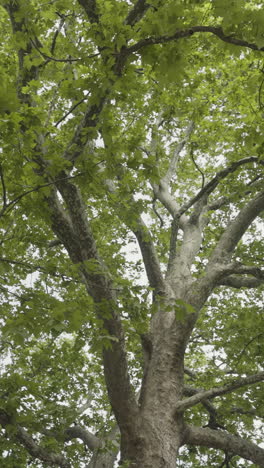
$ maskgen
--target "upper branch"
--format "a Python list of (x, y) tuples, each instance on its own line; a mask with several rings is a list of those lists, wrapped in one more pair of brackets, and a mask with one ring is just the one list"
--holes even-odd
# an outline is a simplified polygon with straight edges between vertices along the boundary
[(22, 88), (27, 85), (30, 80), (37, 79), (39, 70), (38, 66), (33, 65), (30, 67), (26, 67), (24, 63), (26, 56), (32, 52), (32, 43), (30, 39), (26, 22), (26, 17), (17, 20), (18, 14), (21, 6), (18, 0), (8, 2), (3, 5), (9, 15), (12, 27), (14, 33), (21, 33), (25, 34), (25, 32), (29, 35), (25, 45), (22, 46), (18, 51), (18, 60), (19, 70), (17, 86), (18, 90), (17, 93), (19, 98), (21, 102), (31, 103), (32, 100), (30, 99), (29, 95), (22, 92)]
[(207, 399), (212, 398), (232, 392), (235, 390), (244, 386), (251, 385), (260, 382), (264, 380), (264, 372), (260, 372), (262, 373), (255, 374), (235, 381), (229, 384), (219, 387), (213, 388), (209, 390), (199, 392), (196, 394), (190, 397), (178, 402), (176, 405), (176, 411), (181, 412)]
[(200, 428), (193, 426), (187, 426), (185, 441), (186, 444), (197, 445), (228, 451), (237, 455), (254, 463), (260, 467), (264, 467), (264, 449), (246, 440), (228, 433), (224, 431), (214, 430), (207, 428)]
[[(109, 89), (106, 89), (99, 100), (99, 102), (90, 106), (88, 105), (87, 109), (83, 118), (80, 123), (77, 127), (74, 134), (72, 139), (68, 145), (63, 155), (64, 158), (74, 163), (78, 157), (82, 154), (86, 143), (89, 139), (90, 134), (93, 133), (105, 104), (109, 93)], [(87, 128), (87, 133), (85, 136), (86, 141), (84, 141), (84, 132)]]
[(247, 157), (232, 163), (224, 169), (220, 171), (199, 191), (197, 195), (196, 195), (180, 208), (180, 214), (184, 213), (191, 207), (201, 198), (205, 195), (209, 196), (215, 189), (222, 180), (232, 173), (241, 166), (248, 163), (261, 162), (259, 163), (264, 164), (264, 163), (256, 157)]
[[(52, 226), (55, 233), (65, 246), (73, 263), (79, 264), (80, 274), (89, 293), (94, 299), (96, 312), (108, 333), (111, 340), (111, 347), (103, 349), (104, 370), (110, 401), (119, 425), (123, 424), (133, 430), (133, 417), (137, 411), (137, 406), (132, 386), (130, 382), (125, 345), (124, 334), (117, 307), (111, 276), (98, 253), (95, 241), (86, 213), (85, 206), (78, 188), (67, 180), (57, 180), (57, 186), (63, 198), (67, 208), (67, 212), (63, 209), (55, 193), (50, 197), (49, 204), (52, 217)], [(104, 312), (107, 303), (107, 314)], [(88, 268), (91, 261), (93, 267)], [(102, 311), (101, 303), (105, 303)]]
[(0, 212), (0, 213), (4, 212), (7, 206), (7, 195), (5, 182), (4, 177), (2, 165), (0, 165), (0, 176), (2, 188), (3, 196), (3, 206)]
[[(152, 184), (154, 194), (155, 198), (159, 200), (168, 211), (174, 219), (177, 217), (177, 225), (182, 227), (184, 222), (184, 217), (179, 214), (179, 207), (176, 201), (170, 192), (169, 187), (172, 178), (175, 174), (176, 167), (180, 154), (187, 142), (194, 128), (194, 123), (190, 122), (185, 135), (183, 139), (178, 143), (172, 155), (168, 169), (164, 177), (161, 177), (159, 183)], [(158, 127), (160, 123), (161, 117), (160, 115), (152, 131), (151, 148), (151, 152), (156, 152), (158, 135)]]
[(78, 0), (78, 3), (82, 6), (86, 13), (91, 23), (98, 23), (99, 21), (99, 16), (97, 12), (97, 9), (96, 0)]
[(168, 184), (170, 183), (172, 178), (175, 174), (176, 166), (179, 156), (194, 129), (194, 122), (191, 121), (188, 127), (187, 128), (186, 133), (183, 139), (179, 142), (174, 151), (170, 163), (169, 167), (166, 174), (162, 179), (163, 182)]
[(128, 52), (137, 52), (142, 48), (151, 45), (168, 43), (169, 42), (183, 38), (189, 37), (196, 33), (202, 32), (205, 33), (211, 33), (216, 36), (223, 41), (237, 46), (251, 48), (249, 49), (255, 50), (264, 51), (264, 47), (258, 47), (257, 44), (252, 43), (239, 39), (238, 39), (233, 36), (225, 35), (221, 27), (207, 26), (193, 26), (193, 27), (176, 31), (173, 35), (167, 36), (154, 36), (142, 39), (135, 44), (128, 48)]
[(209, 271), (211, 266), (215, 263), (224, 263), (229, 260), (237, 244), (243, 235), (254, 220), (264, 209), (264, 191), (262, 191), (254, 198), (247, 203), (241, 210), (235, 219), (229, 223), (229, 224), (222, 235), (209, 261)]
[[(124, 208), (120, 202), (115, 204), (117, 214), (121, 221), (125, 223), (127, 227), (129, 227), (136, 237), (139, 245), (149, 283), (150, 287), (153, 288), (155, 295), (162, 295), (165, 291), (165, 283), (162, 274), (156, 250), (149, 231), (140, 215), (138, 215), (136, 220), (132, 209), (135, 207), (135, 201), (132, 195), (129, 198), (129, 207), (128, 209), (128, 202)], [(116, 193), (116, 187), (113, 181), (107, 178), (104, 183), (110, 193)], [(131, 210), (131, 216), (129, 215)]]
[[(209, 420), (208, 427), (215, 428), (215, 429), (222, 426), (217, 422), (217, 411), (215, 406), (207, 399), (206, 399), (201, 402), (204, 407), (209, 414)], [(191, 386), (184, 386), (184, 395), (189, 396), (189, 397), (194, 395), (202, 391)]]
[(154, 289), (154, 293), (158, 295), (163, 295), (165, 291), (165, 284), (160, 268), (160, 266), (156, 251), (153, 242), (145, 224), (140, 217), (137, 223), (137, 227), (133, 230), (138, 242), (141, 252), (147, 275), (149, 281), (150, 287)]
[(130, 11), (125, 20), (125, 24), (127, 24), (133, 26), (142, 18), (150, 6), (150, 4), (145, 0), (138, 0), (134, 6)]

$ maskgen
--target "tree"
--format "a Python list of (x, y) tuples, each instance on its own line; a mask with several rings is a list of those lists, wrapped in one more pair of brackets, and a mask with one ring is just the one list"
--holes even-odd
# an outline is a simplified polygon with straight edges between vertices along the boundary
[(59, 0), (49, 1), (1, 0), (1, 89), (0, 93), (1, 131), (1, 328), (1, 462), (4, 467), (75, 467), (112, 468), (120, 450), (120, 466), (144, 468), (264, 466), (260, 429), (264, 415), (263, 396), (263, 320), (261, 311), (264, 278), (262, 237), (264, 202), (263, 179), (263, 117), (264, 49), (262, 1), (250, 0), (245, 2), (181, 0)]

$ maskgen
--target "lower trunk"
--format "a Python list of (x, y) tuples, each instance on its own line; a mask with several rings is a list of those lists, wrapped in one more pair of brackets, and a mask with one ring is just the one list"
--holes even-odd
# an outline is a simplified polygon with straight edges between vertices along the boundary
[(147, 419), (143, 417), (136, 440), (126, 440), (121, 436), (121, 466), (129, 468), (175, 468), (177, 465), (177, 457), (179, 449), (183, 442), (184, 434), (183, 423), (174, 419), (168, 420), (164, 414), (157, 420), (151, 416)]

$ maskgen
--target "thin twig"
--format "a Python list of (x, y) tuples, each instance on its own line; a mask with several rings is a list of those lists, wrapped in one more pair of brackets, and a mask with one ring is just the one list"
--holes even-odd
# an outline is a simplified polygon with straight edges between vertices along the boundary
[(13, 200), (6, 205), (5, 210), (4, 208), (0, 211), (0, 215), (1, 217), (4, 213), (4, 212), (8, 210), (9, 211), (25, 196), (29, 194), (37, 191), (41, 189), (55, 184), (61, 181), (75, 178), (80, 176), (84, 174), (82, 173), (78, 173), (77, 175), (64, 177), (60, 179), (56, 179), (56, 180), (45, 184), (34, 187), (34, 188), (22, 193)]
[(88, 96), (85, 96), (85, 97), (73, 106), (61, 119), (59, 119), (54, 126), (56, 127), (72, 113), (76, 108), (86, 100)]
[(205, 188), (204, 187), (205, 181), (205, 176), (204, 174), (198, 165), (194, 158), (193, 152), (194, 152), (192, 147), (191, 146), (190, 154), (192, 161), (196, 168), (200, 173), (202, 177), (202, 184), (201, 189)]
[(230, 174), (234, 172), (241, 166), (245, 164), (251, 163), (255, 163), (264, 164), (264, 161), (260, 161), (257, 157), (251, 156), (253, 157), (247, 157), (232, 163), (224, 169), (220, 171), (199, 191), (197, 195), (196, 195), (181, 207), (178, 214), (181, 215), (183, 214), (190, 208), (205, 194), (210, 195), (224, 178), (225, 178)]
[(155, 205), (156, 199), (156, 198), (153, 199), (152, 208), (157, 217), (159, 218), (160, 222), (160, 227), (161, 229), (164, 225), (164, 222), (162, 218), (158, 212), (156, 208), (156, 203)]
[[(82, 60), (82, 58), (74, 58), (60, 59), (50, 56), (45, 53), (42, 52), (32, 39), (30, 41), (33, 46), (40, 54), (40, 55), (48, 61), (52, 61), (64, 63), (68, 63), (77, 62)], [(86, 58), (93, 58), (101, 54), (100, 53), (100, 52), (89, 55), (87, 55)]]

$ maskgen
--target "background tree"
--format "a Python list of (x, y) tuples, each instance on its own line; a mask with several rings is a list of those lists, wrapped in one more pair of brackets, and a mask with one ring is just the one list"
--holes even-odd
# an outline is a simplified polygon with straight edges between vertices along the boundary
[(75, 467), (112, 468), (120, 449), (122, 466), (143, 468), (264, 466), (260, 427), (263, 419), (263, 336), (262, 297), (264, 277), (261, 215), (264, 209), (263, 163), (263, 57), (264, 47), (262, 2), (157, 0), (59, 0), (49, 1), (1, 0), (0, 97), (1, 119), (1, 301), (1, 464), (6, 467)]

